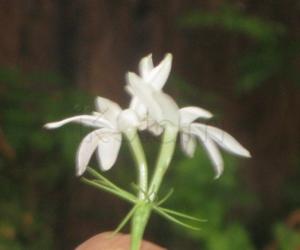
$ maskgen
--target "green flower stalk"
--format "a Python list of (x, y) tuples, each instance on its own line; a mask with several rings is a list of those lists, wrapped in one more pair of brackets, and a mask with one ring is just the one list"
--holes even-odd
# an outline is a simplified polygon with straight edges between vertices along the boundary
[(137, 208), (133, 217), (132, 224), (132, 243), (131, 250), (139, 249), (143, 236), (144, 231), (150, 215), (154, 202), (157, 197), (157, 194), (162, 181), (171, 161), (175, 149), (176, 141), (177, 131), (173, 129), (166, 129), (163, 136), (161, 147), (155, 170), (147, 195), (144, 195), (140, 202), (139, 206)]
[(139, 188), (138, 193), (138, 198), (141, 200), (145, 199), (146, 193), (147, 193), (148, 183), (148, 169), (144, 151), (138, 134), (137, 135), (137, 130), (133, 129), (132, 130), (128, 130), (125, 134), (126, 137), (129, 143), (136, 166), (137, 172), (138, 177), (137, 184)]
[[(181, 220), (188, 220), (198, 222), (202, 220), (161, 206), (169, 198), (171, 192), (161, 199), (158, 199), (159, 189), (173, 157), (177, 139), (179, 135), (182, 150), (189, 157), (193, 157), (198, 140), (204, 146), (212, 162), (216, 173), (215, 177), (219, 178), (223, 171), (223, 162), (218, 146), (234, 154), (244, 157), (250, 157), (249, 151), (230, 135), (221, 129), (197, 122), (198, 119), (210, 119), (213, 115), (208, 111), (198, 107), (191, 106), (180, 108), (172, 98), (162, 91), (170, 73), (172, 62), (172, 55), (168, 53), (158, 65), (154, 67), (151, 54), (142, 58), (139, 64), (139, 75), (129, 71), (126, 76), (126, 90), (132, 98), (128, 109), (122, 109), (117, 103), (102, 97), (96, 97), (96, 111), (88, 115), (80, 115), (54, 122), (45, 124), (45, 128), (54, 129), (71, 122), (78, 123), (95, 129), (83, 138), (76, 155), (76, 172), (79, 177), (87, 171), (90, 176), (89, 179), (82, 177), (83, 182), (94, 187), (110, 193), (132, 204), (132, 208), (114, 232), (119, 232), (131, 219), (131, 250), (136, 250), (140, 249), (145, 229), (152, 211), (173, 222), (190, 229), (198, 229)], [(123, 136), (127, 139), (135, 162), (137, 173), (137, 182), (134, 186), (136, 193), (128, 192), (106, 178), (102, 174), (87, 166), (91, 157), (96, 151), (100, 170), (107, 171), (115, 164), (119, 153)], [(149, 184), (148, 167), (144, 150), (139, 135), (139, 131), (148, 131), (155, 136), (162, 136), (160, 149), (153, 175)]]

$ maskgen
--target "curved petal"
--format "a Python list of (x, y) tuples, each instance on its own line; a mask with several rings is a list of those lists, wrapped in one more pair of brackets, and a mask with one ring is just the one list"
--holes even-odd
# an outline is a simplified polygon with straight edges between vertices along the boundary
[(99, 129), (92, 132), (85, 136), (83, 140), (81, 142), (77, 151), (76, 158), (76, 172), (78, 176), (82, 175), (86, 169), (91, 157), (94, 152), (95, 151), (100, 139), (101, 135), (103, 129)]
[(106, 171), (110, 169), (115, 163), (117, 159), (119, 152), (122, 140), (122, 137), (120, 133), (116, 132), (117, 131), (103, 129), (101, 132), (100, 140), (98, 142), (97, 153), (97, 157), (99, 161), (99, 166), (101, 170)]
[(145, 57), (144, 57), (140, 60), (139, 67), (139, 72), (143, 79), (148, 79), (150, 77), (151, 71), (152, 71), (154, 66), (153, 65), (152, 54), (150, 54)]
[(78, 115), (80, 116), (76, 116), (64, 119), (60, 121), (48, 123), (43, 126), (47, 129), (53, 129), (58, 128), (68, 123), (73, 122), (81, 124), (86, 126), (99, 128), (100, 127), (111, 127), (111, 123), (105, 119), (104, 118), (93, 115)]
[(182, 132), (180, 136), (180, 139), (181, 147), (183, 151), (188, 157), (192, 158), (194, 155), (197, 144), (196, 140), (194, 136), (187, 133)]
[(161, 90), (165, 84), (169, 76), (171, 70), (172, 62), (172, 54), (168, 53), (169, 54), (166, 54), (164, 58), (160, 63), (160, 64), (153, 69), (148, 77), (144, 79), (146, 82), (150, 84), (153, 88), (157, 90)]
[(185, 107), (180, 109), (179, 111), (180, 115), (180, 122), (181, 126), (192, 123), (194, 121), (200, 118), (208, 119), (212, 117), (213, 115), (208, 111), (199, 107), (191, 106), (187, 107)]
[(195, 123), (191, 125), (194, 126), (201, 130), (215, 141), (216, 143), (227, 151), (240, 156), (247, 157), (251, 157), (250, 152), (245, 148), (234, 138), (231, 135), (224, 131), (218, 128), (211, 126)]
[(202, 131), (198, 129), (191, 129), (192, 133), (198, 137), (204, 146), (207, 152), (209, 157), (211, 160), (213, 164), (214, 169), (216, 173), (215, 178), (219, 178), (223, 172), (224, 166), (223, 160), (219, 150), (213, 140)]
[(121, 107), (116, 103), (106, 98), (101, 97), (97, 97), (95, 101), (96, 110), (103, 115), (103, 117), (113, 123), (115, 123), (117, 119), (117, 118), (121, 111)]

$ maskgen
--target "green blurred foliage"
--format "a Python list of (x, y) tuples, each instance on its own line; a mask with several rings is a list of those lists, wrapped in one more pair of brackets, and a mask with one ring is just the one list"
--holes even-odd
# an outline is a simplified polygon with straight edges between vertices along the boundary
[(198, 10), (187, 14), (186, 16), (182, 18), (181, 23), (183, 27), (193, 28), (206, 27), (223, 27), (226, 31), (243, 34), (257, 41), (272, 41), (276, 36), (284, 34), (285, 31), (284, 26), (279, 23), (265, 21), (258, 17), (247, 16), (244, 12), (232, 5), (227, 4), (222, 6), (215, 12), (206, 12)]
[[(225, 171), (221, 178), (214, 180), (214, 174), (211, 163), (203, 150), (199, 149), (193, 159), (184, 157), (176, 161), (177, 163), (172, 166), (170, 170), (172, 177), (168, 179), (167, 186), (172, 186), (176, 183), (174, 195), (170, 199), (168, 206), (177, 209), (193, 216), (208, 220), (201, 224), (201, 231), (190, 231), (175, 227), (173, 228), (184, 237), (188, 237), (197, 244), (197, 249), (217, 250), (221, 249), (227, 250), (254, 249), (249, 233), (244, 225), (248, 222), (244, 220), (243, 212), (245, 209), (255, 205), (256, 201), (255, 197), (242, 187), (242, 183), (236, 174), (237, 170), (237, 165), (235, 160), (231, 157), (225, 157)], [(173, 249), (182, 249), (178, 248)]]
[(233, 37), (237, 35), (242, 35), (247, 38), (252, 42), (246, 42), (246, 46), (242, 46), (241, 57), (236, 59), (239, 71), (238, 78), (236, 82), (236, 89), (238, 93), (247, 93), (255, 90), (267, 81), (284, 77), (283, 81), (289, 81), (299, 85), (300, 79), (299, 71), (295, 62), (299, 55), (300, 51), (300, 41), (295, 38), (291, 38), (289, 34), (287, 25), (283, 23), (267, 20), (257, 16), (250, 15), (243, 10), (232, 4), (224, 4), (215, 11), (211, 12), (196, 10), (185, 15), (179, 21), (179, 25), (185, 29), (203, 29), (208, 28), (216, 30), (220, 29)]
[[(0, 111), (1, 115), (0, 122), (1, 142), (7, 149), (1, 148), (0, 169), (0, 188), (1, 192), (0, 199), (0, 249), (14, 249), (19, 250), (28, 249), (32, 250), (49, 249), (55, 249), (54, 241), (56, 216), (58, 216), (59, 199), (55, 198), (57, 191), (61, 185), (67, 188), (69, 178), (73, 176), (74, 154), (78, 142), (81, 137), (82, 131), (72, 126), (65, 131), (57, 131), (53, 133), (42, 128), (45, 122), (56, 120), (67, 114), (84, 112), (83, 107), (87, 106), (88, 95), (79, 90), (68, 87), (65, 80), (53, 73), (41, 72), (26, 74), (20, 70), (14, 69), (0, 68), (0, 96), (1, 102)], [(45, 197), (49, 197), (49, 203)]]
[(282, 250), (299, 249), (300, 243), (300, 235), (299, 231), (296, 231), (290, 228), (286, 225), (281, 223), (279, 223), (274, 226), (274, 236), (277, 240), (276, 245), (278, 250)]

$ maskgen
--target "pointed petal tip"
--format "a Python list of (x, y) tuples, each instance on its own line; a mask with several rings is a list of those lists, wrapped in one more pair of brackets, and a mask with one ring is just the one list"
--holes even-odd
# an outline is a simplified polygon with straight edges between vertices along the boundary
[(113, 155), (113, 160), (109, 159), (110, 160), (106, 159), (105, 158), (105, 152), (102, 152), (102, 153), (98, 151), (98, 156), (99, 162), (98, 166), (101, 171), (103, 172), (107, 172), (109, 170), (115, 165), (117, 158), (119, 150), (118, 148), (116, 155), (114, 157)]
[(152, 53), (150, 53), (146, 55), (145, 58), (146, 58), (152, 59)]
[(224, 169), (223, 165), (222, 167), (221, 165), (220, 167), (215, 169), (214, 181), (215, 180), (216, 180), (220, 178), (223, 173)]
[(246, 148), (242, 147), (240, 150), (240, 151), (237, 155), (241, 157), (250, 158), (252, 157), (250, 153)]
[(128, 71), (126, 74), (126, 76), (132, 76), (137, 74), (131, 71)]
[(209, 119), (213, 117), (213, 114), (208, 111), (206, 118)]
[(130, 71), (126, 73), (125, 78), (127, 84), (130, 85), (134, 84), (135, 82), (135, 80), (138, 76), (133, 72)]
[(245, 156), (247, 158), (252, 158), (252, 157), (251, 153), (247, 150), (246, 149), (244, 157)]
[(125, 73), (125, 79), (127, 83), (128, 85), (129, 83), (129, 79), (130, 77), (129, 76), (132, 72), (129, 71)]
[(45, 129), (48, 129), (49, 125), (47, 122), (46, 125), (45, 123), (42, 127)]
[(77, 178), (78, 177), (81, 177), (83, 173), (82, 173), (78, 171), (77, 170), (75, 174)]
[(76, 158), (76, 165), (75, 165), (76, 167), (75, 174), (77, 177), (81, 177), (84, 173), (86, 171), (87, 165), (85, 166), (81, 163), (83, 162), (80, 162), (79, 156), (77, 153)]
[(149, 59), (152, 60), (152, 53), (149, 53), (147, 54), (140, 59), (140, 63), (146, 60), (147, 62)]
[(170, 52), (169, 52), (165, 54), (165, 58), (168, 58), (168, 60), (172, 60), (173, 56)]
[(85, 171), (86, 169), (87, 168), (83, 168), (78, 165), (76, 165), (76, 171), (75, 175), (78, 177), (81, 177)]
[(111, 169), (114, 164), (110, 165), (105, 166), (101, 165), (100, 170), (104, 172), (105, 172)]
[(215, 180), (219, 179), (222, 174), (221, 172), (219, 173), (218, 173), (214, 176), (214, 180)]
[(43, 128), (48, 129), (54, 129), (58, 127), (56, 124), (57, 123), (47, 123), (43, 125)]
[(167, 65), (171, 65), (168, 67), (171, 67), (172, 61), (173, 59), (173, 55), (171, 53), (167, 53), (166, 55), (165, 53), (165, 56), (163, 60), (163, 62), (167, 64)]

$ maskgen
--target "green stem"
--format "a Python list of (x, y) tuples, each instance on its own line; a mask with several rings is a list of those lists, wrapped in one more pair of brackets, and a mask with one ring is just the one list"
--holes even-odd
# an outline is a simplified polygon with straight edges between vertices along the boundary
[(150, 200), (154, 201), (156, 197), (162, 181), (165, 174), (168, 168), (174, 153), (175, 148), (176, 144), (176, 139), (178, 131), (172, 127), (167, 127), (164, 133), (162, 140), (159, 156), (156, 165), (152, 180), (149, 188)]
[(171, 161), (174, 152), (176, 141), (177, 133), (178, 131), (170, 127), (165, 130), (162, 140), (159, 156), (156, 165), (155, 171), (152, 179), (151, 184), (147, 193), (147, 197), (143, 197), (139, 206), (136, 210), (133, 217), (132, 221), (131, 242), (131, 250), (139, 250), (143, 237), (144, 231), (150, 216), (152, 208), (152, 203), (155, 199), (164, 175)]
[(146, 201), (142, 201), (135, 211), (132, 221), (131, 238), (131, 250), (139, 250), (143, 239), (143, 235), (148, 221), (151, 213), (151, 205)]
[(140, 250), (140, 245), (142, 241), (143, 235), (151, 210), (149, 206), (146, 201), (147, 197), (148, 181), (148, 175), (147, 164), (145, 156), (142, 145), (136, 130), (126, 131), (126, 136), (130, 146), (136, 164), (138, 175), (138, 196), (140, 204), (136, 208), (132, 219), (131, 242), (131, 250)]
[(126, 132), (126, 137), (129, 143), (135, 161), (138, 174), (138, 184), (137, 182), (139, 189), (138, 196), (140, 200), (146, 199), (145, 198), (145, 194), (147, 193), (148, 183), (148, 171), (147, 164), (144, 152), (138, 133), (134, 130), (131, 130)]

